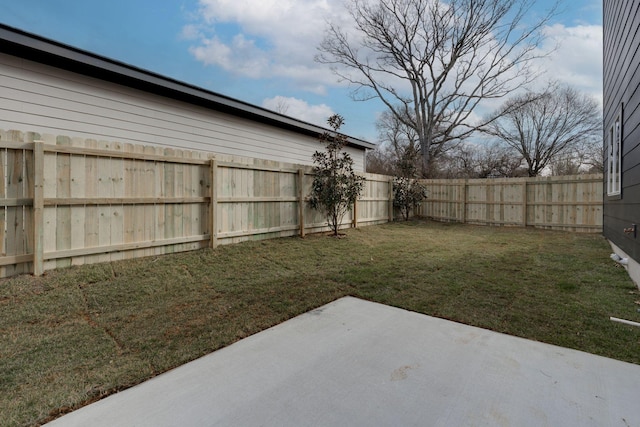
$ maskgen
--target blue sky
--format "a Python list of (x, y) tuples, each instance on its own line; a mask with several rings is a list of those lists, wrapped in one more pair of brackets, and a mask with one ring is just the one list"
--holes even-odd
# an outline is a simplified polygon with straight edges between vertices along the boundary
[[(345, 133), (376, 143), (375, 119), (384, 107), (377, 101), (359, 102), (350, 100), (348, 87), (338, 82), (325, 65), (315, 63), (313, 59), (327, 19), (340, 20), (345, 14), (342, 0), (18, 0), (0, 0), (0, 22), (33, 33), (220, 93), (253, 104), (271, 109), (286, 108), (286, 114), (310, 122), (323, 125), (327, 117), (336, 111), (346, 118)], [(546, 28), (549, 46), (558, 44), (558, 48), (541, 67), (559, 81), (569, 83), (597, 98), (602, 99), (602, 34), (602, 0), (565, 0), (562, 13)], [(537, 1), (535, 8), (542, 13), (554, 2), (548, 0)]]

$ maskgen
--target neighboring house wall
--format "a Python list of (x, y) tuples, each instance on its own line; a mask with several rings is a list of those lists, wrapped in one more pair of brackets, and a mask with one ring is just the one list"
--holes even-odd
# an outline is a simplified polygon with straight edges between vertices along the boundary
[[(125, 86), (0, 53), (0, 128), (56, 134), (62, 134), (79, 137), (172, 147), (300, 164), (311, 164), (311, 155), (316, 150), (323, 149), (316, 137), (299, 133), (260, 122)], [(365, 171), (365, 149), (350, 146), (345, 149), (354, 159), (356, 170)]]
[[(640, 285), (640, 271), (637, 266), (640, 261), (640, 228), (634, 232), (634, 224), (640, 225), (640, 72), (640, 30), (640, 2), (629, 0), (603, 0), (604, 55), (604, 101), (605, 161), (604, 233), (620, 256), (629, 258), (629, 271), (636, 282)], [(620, 160), (618, 174), (617, 171), (617, 156)], [(619, 151), (616, 145), (619, 140)], [(619, 186), (617, 179), (619, 174)]]

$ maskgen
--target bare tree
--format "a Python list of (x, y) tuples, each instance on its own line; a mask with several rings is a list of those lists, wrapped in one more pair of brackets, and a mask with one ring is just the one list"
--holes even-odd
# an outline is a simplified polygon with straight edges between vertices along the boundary
[(409, 153), (416, 153), (419, 149), (419, 142), (415, 130), (404, 122), (400, 120), (389, 111), (384, 111), (378, 118), (376, 122), (376, 127), (378, 131), (378, 139), (387, 149), (392, 165), (393, 174), (398, 174), (397, 166), (400, 161), (404, 162), (411, 161), (411, 159), (416, 160), (415, 156), (407, 155)]
[(597, 101), (571, 87), (553, 85), (545, 92), (521, 95), (507, 101), (497, 113), (499, 117), (488, 126), (486, 131), (517, 151), (522, 155), (527, 165), (529, 176), (536, 176), (554, 160), (570, 157), (584, 144), (592, 144), (601, 139), (602, 123), (600, 107)]
[(589, 173), (604, 173), (604, 149), (601, 137), (595, 137), (584, 141), (576, 147), (552, 159), (549, 165), (551, 175), (557, 176), (566, 175), (573, 175)]
[(585, 153), (586, 158), (584, 163), (587, 168), (587, 173), (604, 173), (604, 146), (601, 139), (596, 141), (596, 142), (587, 146)]
[(552, 176), (559, 176), (578, 175), (580, 172), (580, 163), (571, 157), (563, 157), (561, 158), (557, 158), (550, 162), (549, 166), (550, 172)]
[(387, 175), (394, 175), (394, 156), (388, 145), (379, 145), (373, 150), (367, 151), (366, 158), (366, 172), (371, 173)]
[(278, 97), (274, 110), (276, 112), (280, 114), (286, 115), (289, 109), (289, 105), (286, 99), (282, 97)]
[[(422, 163), (421, 146), (418, 135), (413, 127), (407, 125), (408, 120), (401, 120), (390, 111), (385, 111), (379, 117), (376, 122), (376, 126), (378, 131), (378, 138), (381, 143), (381, 151), (386, 151), (386, 157), (392, 162), (393, 175), (404, 176), (404, 172), (408, 166), (407, 162), (414, 162), (416, 171), (420, 171)], [(429, 150), (429, 174), (434, 175), (436, 161), (449, 150), (455, 147), (455, 143), (451, 141), (447, 141), (440, 144), (432, 144)]]
[(522, 164), (522, 156), (514, 150), (501, 144), (494, 143), (478, 144), (465, 143), (460, 145), (443, 156), (437, 163), (441, 178), (485, 178), (514, 177), (526, 175), (526, 171), (523, 171)]
[(542, 40), (542, 29), (556, 9), (529, 25), (525, 19), (535, 0), (408, 0), (350, 0), (348, 8), (355, 27), (355, 34), (350, 34), (338, 23), (329, 23), (325, 37), (319, 47), (318, 62), (330, 64), (334, 73), (354, 86), (353, 98), (360, 100), (379, 98), (399, 121), (415, 130), (421, 151), (423, 176), (428, 176), (432, 146), (463, 139), (487, 123), (486, 121), (472, 122), (472, 113), (483, 100), (504, 97), (516, 89), (530, 82), (537, 76), (532, 61), (544, 55), (539, 48)]

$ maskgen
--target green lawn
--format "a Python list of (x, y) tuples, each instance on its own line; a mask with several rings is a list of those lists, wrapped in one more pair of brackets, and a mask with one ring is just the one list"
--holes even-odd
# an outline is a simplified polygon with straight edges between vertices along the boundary
[(610, 248), (601, 236), (512, 228), (498, 228), (418, 222), (408, 222), (347, 230), (347, 236), (339, 239), (318, 235), (246, 243), (182, 254), (70, 268), (52, 272), (40, 278), (26, 276), (0, 281), (0, 425), (30, 425), (39, 423), (144, 380), (342, 296), (350, 295), (476, 326), (640, 364), (640, 329), (609, 321), (610, 315), (640, 322), (640, 294), (623, 269), (609, 259)]

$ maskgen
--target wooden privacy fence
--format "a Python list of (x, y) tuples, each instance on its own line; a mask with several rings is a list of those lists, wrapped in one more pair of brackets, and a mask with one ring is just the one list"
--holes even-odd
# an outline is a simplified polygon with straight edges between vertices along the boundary
[[(311, 167), (260, 160), (165, 148), (0, 130), (0, 277), (32, 272), (38, 275), (47, 270), (74, 265), (157, 255), (249, 240), (298, 235), (328, 230), (324, 216), (310, 208), (305, 199), (310, 192), (313, 177)], [(475, 180), (424, 180), (429, 195), (417, 214), (437, 220), (492, 225), (512, 225), (585, 232), (602, 232), (602, 174), (567, 177)], [(365, 173), (366, 180), (362, 196), (344, 220), (342, 227), (383, 223), (394, 220), (392, 177)]]
[(451, 221), (474, 224), (528, 226), (547, 229), (595, 233), (602, 232), (603, 178), (601, 174), (570, 176), (496, 179), (422, 180), (428, 191), (428, 197), (419, 208), (419, 215), (441, 221)]
[[(73, 265), (117, 260), (190, 250), (245, 240), (297, 235), (328, 230), (324, 216), (309, 208), (305, 200), (311, 189), (312, 177), (310, 167), (253, 159), (219, 156), (208, 153), (27, 133), (0, 130), (0, 278), (30, 272), (38, 275), (47, 270)], [(391, 183), (389, 176), (366, 174), (365, 190), (352, 213), (346, 216), (343, 226), (383, 223), (393, 219)]]

